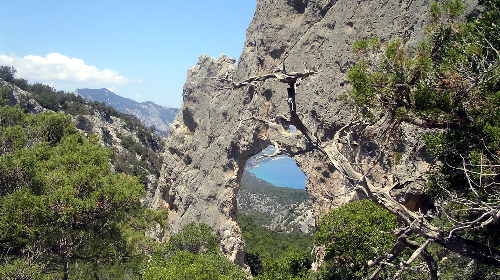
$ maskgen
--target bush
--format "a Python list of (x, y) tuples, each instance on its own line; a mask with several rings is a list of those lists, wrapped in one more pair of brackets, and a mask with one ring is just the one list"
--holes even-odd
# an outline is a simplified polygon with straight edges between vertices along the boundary
[(318, 224), (319, 229), (315, 237), (315, 244), (319, 246), (326, 245), (326, 250), (325, 261), (331, 265), (327, 270), (332, 274), (339, 279), (346, 279), (364, 276), (368, 271), (367, 265), (368, 261), (389, 250), (394, 243), (395, 237), (391, 231), (397, 227), (396, 217), (384, 209), (367, 200), (363, 200), (338, 207), (322, 218)]
[(229, 279), (247, 279), (245, 274), (241, 267), (233, 265), (226, 257), (222, 255), (218, 247), (218, 237), (212, 234), (212, 229), (208, 226), (204, 224), (200, 224), (190, 223), (184, 227), (180, 233), (171, 236), (169, 242), (152, 257), (152, 262), (147, 264), (149, 267), (146, 271), (143, 279), (146, 280), (174, 280), (183, 279), (196, 280)]
[(202, 223), (199, 224), (191, 223), (186, 225), (180, 233), (171, 236), (169, 241), (167, 245), (167, 249), (166, 256), (171, 255), (181, 251), (189, 252), (194, 254), (211, 253), (215, 253), (219, 251), (218, 246), (218, 237), (212, 234), (212, 229), (208, 226)]
[(296, 249), (289, 249), (282, 255), (276, 258), (272, 258), (265, 260), (263, 264), (264, 268), (264, 273), (254, 278), (257, 280), (272, 280), (276, 279), (287, 280), (297, 280), (308, 279), (309, 275), (310, 263), (306, 257)]
[(164, 266), (156, 266), (147, 271), (142, 279), (145, 280), (178, 280), (182, 279), (191, 280), (215, 280), (219, 279), (230, 280), (247, 279), (243, 270), (239, 267), (234, 265), (225, 257), (218, 254), (211, 253), (209, 254), (196, 254), (185, 251), (181, 251), (169, 259)]

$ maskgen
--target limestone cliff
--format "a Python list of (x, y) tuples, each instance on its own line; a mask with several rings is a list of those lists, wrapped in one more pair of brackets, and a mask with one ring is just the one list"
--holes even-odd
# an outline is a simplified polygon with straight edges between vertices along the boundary
[[(205, 223), (215, 229), (220, 236), (222, 249), (232, 261), (239, 264), (243, 263), (244, 246), (239, 229), (235, 221), (236, 199), (242, 174), (247, 160), (271, 144), (281, 151), (293, 156), (307, 178), (306, 187), (309, 193), (316, 219), (336, 206), (358, 199), (361, 195), (353, 190), (353, 175), (365, 173), (378, 185), (391, 184), (401, 178), (417, 178), (427, 167), (420, 138), (427, 130), (407, 125), (401, 128), (405, 136), (405, 142), (381, 147), (374, 139), (381, 136), (387, 128), (383, 122), (370, 127), (365, 124), (351, 125), (346, 129), (340, 129), (352, 122), (352, 111), (338, 99), (350, 89), (345, 77), (346, 69), (352, 66), (356, 59), (350, 50), (355, 40), (375, 36), (387, 41), (395, 37), (406, 39), (408, 44), (413, 44), (423, 36), (422, 30), (427, 22), (430, 0), (395, 0), (373, 1), (325, 0), (258, 0), (254, 17), (247, 30), (247, 38), (237, 66), (235, 60), (222, 55), (217, 59), (202, 55), (195, 66), (188, 71), (183, 94), (183, 105), (170, 130), (160, 183), (163, 205), (170, 210), (168, 231), (174, 233), (192, 221)], [(295, 85), (295, 125), (298, 119), (304, 128), (293, 133), (290, 129), (291, 112), (288, 104), (287, 85), (276, 79), (255, 79), (250, 83), (240, 83), (254, 76), (276, 73), (276, 68), (289, 72), (309, 72), (314, 74), (298, 79)], [(400, 189), (397, 198), (402, 202), (408, 199), (408, 194), (419, 191), (414, 179)], [(342, 170), (342, 166), (332, 164), (339, 150), (357, 170)], [(470, 7), (476, 6), (476, 1), (467, 1)]]

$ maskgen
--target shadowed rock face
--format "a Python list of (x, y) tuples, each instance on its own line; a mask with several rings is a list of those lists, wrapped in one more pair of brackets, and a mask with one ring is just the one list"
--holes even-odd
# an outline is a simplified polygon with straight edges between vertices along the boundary
[[(422, 31), (428, 19), (427, 11), (431, 1), (421, 0), (386, 0), (382, 1), (320, 0), (316, 1), (298, 0), (257, 0), (255, 15), (247, 30), (247, 37), (242, 54), (235, 68), (235, 60), (222, 55), (217, 59), (202, 55), (195, 66), (188, 71), (183, 94), (184, 100), (180, 112), (171, 126), (158, 193), (161, 197), (159, 206), (170, 210), (168, 232), (175, 233), (190, 222), (202, 222), (214, 228), (221, 237), (222, 250), (234, 263), (243, 264), (244, 244), (236, 221), (236, 196), (243, 170), (248, 159), (271, 144), (288, 153), (300, 153), (293, 157), (307, 178), (306, 186), (311, 199), (316, 220), (333, 208), (359, 198), (363, 195), (353, 190), (353, 182), (336, 169), (327, 156), (317, 149), (311, 149), (311, 144), (300, 131), (293, 133), (288, 129), (290, 114), (287, 99), (287, 85), (275, 79), (252, 83), (234, 90), (232, 85), (252, 77), (273, 72), (284, 65), (287, 72), (305, 72), (305, 65), (318, 73), (300, 80), (296, 85), (296, 98), (297, 114), (304, 125), (326, 150), (337, 148), (352, 162), (356, 162), (360, 173), (366, 172), (369, 165), (375, 167), (368, 172), (373, 181), (380, 186), (393, 183), (399, 178), (415, 177), (427, 169), (420, 136), (428, 131), (407, 125), (400, 128), (405, 137), (405, 142), (382, 147), (374, 139), (383, 135), (387, 126), (382, 122), (373, 126), (351, 125), (335, 137), (336, 132), (351, 121), (352, 109), (345, 106), (338, 98), (348, 90), (345, 74), (356, 60), (350, 50), (356, 40), (375, 36), (385, 40), (397, 37), (408, 39), (408, 44), (415, 44), (423, 35)], [(401, 188), (399, 198), (404, 202), (418, 190), (418, 184), (414, 183)], [(468, 0), (467, 4), (472, 7), (478, 3)], [(381, 156), (375, 156), (382, 150)]]

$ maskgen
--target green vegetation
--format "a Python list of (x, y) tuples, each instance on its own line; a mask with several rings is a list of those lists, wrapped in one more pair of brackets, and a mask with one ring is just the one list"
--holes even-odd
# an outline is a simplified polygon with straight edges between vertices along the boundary
[(186, 225), (181, 232), (175, 235), (171, 236), (168, 243), (166, 247), (166, 251), (165, 255), (172, 255), (178, 252), (183, 251), (189, 252), (195, 254), (212, 253), (216, 253), (219, 251), (218, 246), (218, 237), (212, 234), (212, 229), (208, 226), (204, 224), (199, 224), (191, 223)]
[[(274, 219), (281, 213), (287, 215), (280, 218), (281, 220), (285, 220), (277, 231), (282, 231), (286, 232), (295, 231), (300, 232), (299, 225), (291, 223), (302, 211), (294, 211), (298, 205), (309, 200), (309, 196), (306, 190), (277, 187), (263, 180), (256, 178), (251, 172), (244, 171), (241, 181), (241, 186), (238, 195), (238, 203), (239, 211), (254, 220), (257, 224), (269, 227)], [(260, 203), (265, 199), (267, 205), (279, 210), (272, 214), (266, 213), (262, 213), (267, 206)]]
[(243, 238), (245, 242), (246, 251), (245, 260), (250, 267), (252, 274), (258, 277), (254, 279), (307, 279), (307, 272), (311, 264), (311, 253), (313, 245), (313, 236), (295, 232), (290, 234), (280, 233), (264, 227), (258, 224), (245, 212), (239, 211), (237, 217), (237, 221), (242, 233)]
[[(172, 235), (167, 244), (159, 244), (144, 236), (145, 232), (158, 224), (164, 228), (167, 215), (165, 210), (156, 212), (141, 207), (139, 199), (144, 195), (145, 172), (137, 171), (156, 168), (154, 174), (158, 175), (159, 159), (153, 166), (143, 159), (158, 157), (153, 151), (162, 147), (154, 133), (154, 128), (146, 129), (133, 118), (121, 115), (126, 121), (126, 129), (135, 129), (140, 143), (128, 136), (118, 135), (126, 152), (118, 155), (115, 148), (104, 148), (95, 135), (83, 136), (71, 121), (71, 117), (60, 112), (47, 112), (33, 115), (27, 114), (29, 102), (11, 107), (5, 105), (10, 95), (10, 86), (0, 88), (1, 102), (0, 117), (0, 278), (5, 279), (216, 279), (247, 279), (241, 267), (235, 266), (220, 252), (217, 236), (211, 234), (212, 229), (204, 225), (189, 224), (178, 235)], [(77, 122), (87, 122), (83, 109), (91, 111), (107, 108), (107, 113), (115, 114), (113, 110), (96, 103), (90, 105), (69, 94), (57, 92), (46, 86), (34, 85), (31, 95), (55, 111), (66, 111), (73, 104), (78, 103)], [(102, 127), (104, 141), (111, 141), (109, 131)]]
[[(0, 108), (0, 249), (1, 253), (0, 272), (2, 279), (58, 278), (67, 279), (76, 275), (78, 271), (85, 267), (91, 267), (96, 275), (103, 271), (109, 272), (112, 267), (123, 270), (114, 273), (124, 273), (122, 266), (133, 263), (135, 258), (141, 258), (140, 250), (148, 246), (143, 231), (156, 222), (160, 223), (165, 217), (163, 212), (153, 213), (140, 207), (139, 199), (144, 195), (144, 189), (137, 177), (111, 173), (110, 160), (114, 150), (103, 148), (94, 136), (85, 139), (76, 129), (69, 116), (59, 113), (49, 112), (33, 115), (24, 113), (19, 106), (11, 107), (5, 105)], [(2, 98), (6, 91), (9, 87), (3, 87)]]
[(367, 200), (362, 200), (357, 202), (353, 202), (333, 210), (321, 219), (318, 225), (319, 229), (315, 236), (315, 245), (326, 245), (325, 256), (325, 264), (321, 273), (325, 278), (344, 279), (361, 279), (367, 276), (369, 271), (367, 263), (392, 247), (395, 240), (393, 232), (396, 228), (396, 217), (384, 209)]
[(116, 172), (122, 172), (128, 175), (140, 177), (142, 182), (147, 182), (147, 176), (151, 174), (158, 178), (162, 162), (159, 154), (162, 149), (164, 144), (162, 138), (155, 134), (155, 127), (148, 128), (141, 124), (139, 120), (135, 117), (127, 114), (121, 113), (103, 103), (95, 102), (88, 102), (78, 95), (61, 91), (57, 91), (52, 87), (38, 83), (29, 85), (26, 80), (15, 78), (16, 71), (13, 67), (0, 66), (0, 78), (19, 86), (21, 80), (24, 85), (19, 87), (29, 93), (27, 96), (22, 96), (19, 105), (26, 112), (31, 112), (34, 108), (34, 103), (28, 101), (31, 99), (34, 100), (41, 106), (46, 109), (56, 112), (61, 112), (76, 117), (77, 122), (77, 127), (87, 133), (91, 133), (93, 125), (88, 116), (95, 114), (97, 112), (109, 120), (113, 117), (119, 118), (125, 123), (124, 128), (134, 134), (139, 141), (135, 140), (129, 136), (116, 135), (122, 140), (122, 143), (115, 143), (112, 138), (110, 131), (106, 128), (101, 128), (101, 135), (105, 146), (110, 147), (120, 145), (126, 148), (126, 151), (112, 153), (111, 162)]
[[(500, 265), (500, 243), (496, 235), (500, 226), (498, 222), (500, 188), (500, 39), (500, 0), (479, 1), (485, 8), (480, 17), (470, 19), (465, 23), (458, 20), (466, 7), (461, 0), (452, 0), (442, 4), (432, 3), (430, 9), (431, 23), (426, 29), (427, 37), (414, 48), (407, 47), (401, 39), (383, 42), (377, 47), (369, 47), (368, 40), (355, 44), (354, 50), (362, 56), (358, 63), (347, 72), (352, 86), (349, 98), (366, 120), (373, 123), (383, 116), (390, 116), (392, 133), (384, 138), (397, 142), (403, 140), (399, 128), (404, 122), (424, 128), (441, 128), (440, 132), (423, 136), (427, 144), (427, 153), (434, 162), (426, 188), (434, 208), (432, 215), (422, 216), (422, 224), (415, 228), (410, 223), (414, 218), (398, 210), (398, 206), (378, 193), (371, 198), (399, 217), (402, 224), (390, 253), (383, 253), (391, 265), (381, 264), (381, 257), (370, 266), (385, 268), (395, 265), (398, 276), (411, 266), (404, 262), (397, 266), (395, 259), (405, 253), (401, 248), (407, 248), (416, 254), (412, 261), (418, 256), (432, 279), (437, 279), (437, 274), (472, 279), (496, 279)], [(380, 63), (369, 62), (366, 57), (375, 57), (381, 53)], [(357, 264), (347, 274), (352, 275), (361, 267)], [(449, 260), (439, 262), (434, 259)]]
[(204, 224), (196, 224), (192, 223), (185, 226), (181, 232), (171, 236), (169, 242), (165, 244), (152, 255), (152, 261), (146, 264), (146, 271), (142, 279), (147, 280), (170, 280), (187, 279), (191, 280), (234, 279), (247, 279), (245, 274), (241, 267), (233, 265), (226, 257), (222, 255), (218, 247), (218, 237), (212, 234), (212, 229)]
[(282, 254), (275, 258), (265, 259), (263, 265), (264, 269), (264, 273), (254, 278), (254, 279), (259, 280), (272, 280), (276, 279), (287, 280), (302, 280), (309, 279), (311, 274), (309, 270), (310, 268), (310, 264), (308, 258), (301, 253), (297, 250), (292, 248), (293, 249), (288, 249)]
[(226, 257), (219, 254), (194, 254), (189, 252), (181, 251), (163, 263), (162, 266), (156, 266), (147, 271), (145, 275), (142, 279), (147, 280), (176, 280), (180, 279), (193, 280), (212, 280), (247, 279), (245, 274), (241, 268), (232, 264)]
[[(439, 132), (423, 136), (432, 165), (425, 190), (432, 203), (431, 212), (409, 212), (393, 199), (388, 199), (385, 191), (371, 191), (367, 175), (358, 184), (364, 186), (369, 199), (342, 206), (332, 211), (320, 221), (314, 244), (325, 246), (325, 263), (317, 274), (310, 273), (312, 236), (277, 233), (257, 224), (253, 218), (265, 223), (267, 216), (238, 212), (238, 221), (247, 249), (246, 260), (255, 279), (380, 279), (389, 277), (409, 279), (457, 279), (497, 279), (500, 275), (500, 240), (497, 236), (500, 226), (500, 68), (500, 0), (483, 0), (484, 9), (480, 18), (459, 22), (465, 6), (461, 0), (452, 0), (442, 4), (432, 3), (430, 7), (431, 24), (426, 29), (427, 37), (415, 47), (407, 47), (401, 38), (382, 43), (379, 39), (366, 39), (355, 43), (353, 49), (362, 59), (347, 72), (352, 88), (348, 98), (367, 121), (373, 123), (388, 115), (391, 124), (390, 135), (384, 135), (385, 140), (398, 142), (404, 140), (398, 126), (405, 122), (425, 129), (438, 128)], [(142, 127), (137, 119), (117, 112), (101, 103), (87, 103), (77, 96), (58, 91), (41, 84), (29, 85), (26, 80), (15, 78), (15, 68), (1, 66), (0, 78), (30, 92), (30, 97), (53, 112), (32, 115), (25, 113), (33, 109), (28, 97), (15, 107), (6, 106), (10, 93), (8, 85), (0, 89), (0, 279), (247, 279), (242, 269), (231, 264), (220, 252), (217, 237), (207, 225), (188, 224), (180, 233), (172, 235), (167, 244), (155, 244), (143, 234), (154, 224), (163, 224), (167, 213), (149, 211), (140, 207), (139, 200), (144, 193), (144, 183), (148, 173), (158, 174), (160, 161), (156, 153), (163, 147), (151, 128)], [(103, 148), (95, 136), (84, 137), (63, 111), (73, 116), (88, 129), (85, 116), (97, 112), (124, 120), (126, 129), (133, 131), (139, 140), (125, 135), (118, 135), (125, 153), (117, 155), (114, 150)], [(110, 132), (102, 128), (104, 144), (114, 144)], [(292, 202), (307, 199), (302, 192), (293, 192)], [(403, 151), (393, 154), (396, 164), (402, 159)], [(277, 197), (272, 190), (261, 189), (264, 194)], [(380, 54), (379, 64), (367, 60)], [(116, 173), (112, 173), (110, 163), (114, 164)]]
[(309, 200), (309, 196), (307, 191), (303, 190), (287, 188), (277, 187), (263, 180), (256, 178), (253, 174), (249, 173), (242, 177), (241, 185), (241, 189), (248, 190), (253, 193), (257, 193), (275, 199), (283, 204), (291, 204), (298, 203)]
[(0, 79), (2, 79), (5, 81), (13, 84), (24, 90), (27, 90), (28, 86), (28, 84), (27, 80), (20, 78), (15, 78), (15, 73), (16, 75), (17, 71), (14, 67), (4, 66), (0, 66)]
[(370, 39), (365, 39), (357, 41), (354, 44), (352, 50), (355, 53), (360, 53), (366, 50), (376, 49), (380, 47), (381, 43), (380, 39), (378, 38), (368, 38)]

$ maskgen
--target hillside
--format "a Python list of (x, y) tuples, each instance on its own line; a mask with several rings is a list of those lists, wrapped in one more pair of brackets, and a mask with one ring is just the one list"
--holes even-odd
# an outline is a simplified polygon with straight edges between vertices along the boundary
[[(135, 117), (118, 112), (97, 102), (88, 102), (76, 95), (55, 90), (49, 86), (38, 84), (29, 85), (25, 79), (12, 79), (16, 69), (2, 66), (0, 82), (0, 225), (0, 279), (90, 279), (83, 276), (88, 274), (97, 279), (137, 279), (141, 277), (138, 267), (147, 254), (152, 254), (159, 236), (157, 231), (167, 218), (168, 212), (148, 209), (151, 204), (146, 193), (157, 186), (160, 162), (158, 154), (162, 147), (163, 138), (144, 127)], [(4, 75), (11, 80), (5, 81)]]
[[(149, 195), (143, 200), (144, 205), (148, 206), (157, 204), (152, 192), (156, 189), (161, 161), (158, 154), (161, 153), (164, 139), (156, 135), (154, 131), (142, 125), (137, 118), (128, 114), (118, 112), (118, 109), (111, 106), (105, 106), (101, 103), (83, 100), (76, 94), (59, 92), (45, 85), (36, 84), (29, 87), (29, 91), (25, 91), (12, 85), (1, 81), (1, 85), (9, 85), (14, 89), (10, 105), (19, 104), (23, 108), (35, 114), (45, 111), (55, 111), (64, 112), (70, 115), (77, 128), (85, 135), (97, 135), (104, 147), (114, 147), (116, 151), (112, 160), (114, 171), (142, 177)], [(241, 189), (238, 197), (239, 209), (249, 215), (258, 223), (270, 229), (286, 233), (297, 231), (309, 234), (314, 227), (311, 205), (306, 191), (277, 187), (257, 178), (249, 172), (244, 172)], [(126, 99), (104, 89), (102, 91), (92, 90), (84, 90), (83, 92), (104, 93), (111, 100), (120, 100), (124, 102), (109, 102), (123, 105), (130, 104)], [(271, 146), (263, 152), (270, 154), (274, 152), (274, 148)], [(264, 158), (256, 161), (256, 165), (270, 158)]]
[(76, 89), (73, 93), (81, 96), (88, 101), (104, 102), (106, 106), (110, 106), (120, 112), (132, 115), (138, 118), (142, 123), (148, 127), (154, 126), (158, 134), (163, 136), (167, 136), (169, 127), (173, 121), (178, 112), (178, 109), (165, 107), (149, 101), (139, 103), (131, 99), (122, 97), (104, 88), (100, 89), (90, 89), (86, 88), (84, 89)]
[(300, 190), (275, 186), (263, 180), (257, 178), (252, 173), (245, 171), (242, 177), (240, 190), (237, 196), (238, 210), (252, 217), (255, 222), (270, 229), (286, 233), (297, 231), (307, 234), (314, 230), (315, 223), (310, 200), (306, 190)]
[(87, 137), (95, 134), (104, 147), (113, 147), (115, 151), (111, 159), (112, 168), (114, 173), (123, 173), (140, 177), (147, 191), (147, 195), (143, 200), (143, 205), (149, 207), (156, 205), (153, 196), (157, 185), (161, 167), (161, 160), (159, 155), (164, 146), (165, 138), (156, 134), (154, 130), (143, 125), (139, 119), (129, 114), (119, 112), (111, 107), (98, 102), (86, 101), (81, 96), (61, 91), (57, 91), (49, 86), (37, 83), (30, 85), (24, 83), (21, 88), (10, 83), (0, 80), (0, 86), (7, 86), (11, 88), (10, 106), (17, 104), (26, 112), (36, 114), (46, 111), (63, 112), (71, 117), (71, 121), (76, 125), (77, 129)]

